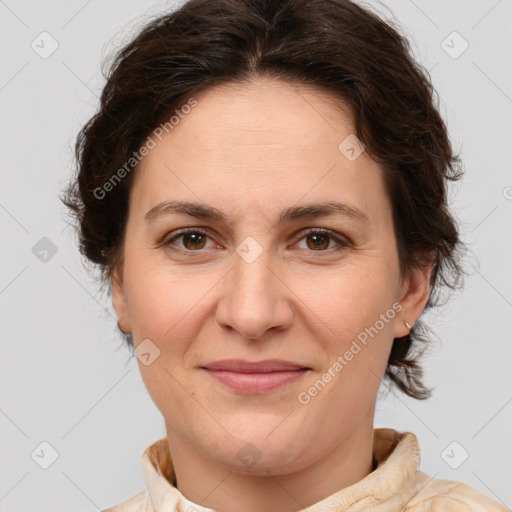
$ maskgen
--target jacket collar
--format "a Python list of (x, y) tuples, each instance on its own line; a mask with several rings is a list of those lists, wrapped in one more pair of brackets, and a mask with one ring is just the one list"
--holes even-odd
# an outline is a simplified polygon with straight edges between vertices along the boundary
[[(420, 451), (416, 436), (410, 432), (400, 432), (387, 428), (376, 428), (374, 432), (373, 457), (376, 464), (376, 469), (360, 481), (335, 493), (307, 508), (307, 512), (324, 512), (328, 510), (350, 510), (353, 504), (359, 510), (363, 509), (366, 501), (372, 504), (372, 510), (377, 510), (375, 504), (381, 504), (385, 507), (380, 510), (400, 510), (416, 493), (416, 473), (420, 460)], [(203, 507), (186, 499), (176, 487), (176, 479), (167, 438), (162, 438), (147, 448), (142, 457), (142, 468), (147, 487), (155, 512), (185, 512), (190, 509), (199, 512), (216, 512), (212, 509)]]

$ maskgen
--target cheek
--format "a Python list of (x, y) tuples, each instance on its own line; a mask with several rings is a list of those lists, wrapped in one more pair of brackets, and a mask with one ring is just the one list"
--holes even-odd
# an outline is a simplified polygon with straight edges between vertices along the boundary
[[(325, 277), (315, 287), (301, 288), (305, 303), (322, 322), (317, 322), (324, 334), (317, 333), (317, 342), (323, 346), (325, 357), (317, 388), (320, 392), (316, 402), (319, 407), (327, 406), (333, 402), (343, 405), (343, 414), (352, 413), (356, 416), (372, 401), (379, 387), (382, 376), (385, 370), (393, 339), (393, 328), (396, 311), (393, 307), (394, 301), (393, 288), (393, 270), (387, 272), (381, 268), (376, 269), (348, 267), (339, 272), (337, 279)], [(313, 316), (310, 311), (309, 316), (313, 321)]]
[[(299, 278), (293, 284), (294, 291), (305, 305), (304, 312), (309, 317), (316, 316), (325, 328), (326, 336), (334, 337), (343, 345), (349, 340), (356, 337), (362, 330), (373, 325), (382, 315), (388, 313), (388, 317), (394, 316), (393, 308), (395, 283), (392, 267), (375, 269), (352, 266), (347, 266), (310, 279)], [(380, 326), (380, 330), (386, 332), (392, 330), (391, 322), (387, 322), (384, 327)]]
[(207, 294), (218, 280), (217, 276), (202, 272), (200, 280), (197, 273), (191, 272), (187, 273), (172, 271), (167, 267), (158, 264), (137, 269), (132, 268), (131, 278), (127, 287), (129, 296), (128, 311), (135, 339), (140, 340), (148, 338), (155, 341), (160, 348), (166, 350), (172, 348), (173, 352), (180, 353), (192, 342), (201, 328), (201, 323), (205, 321), (198, 317), (205, 314), (204, 308), (208, 298)]
[(149, 277), (139, 282), (131, 289), (130, 314), (134, 328), (143, 336), (158, 339), (162, 339), (166, 332), (171, 333), (170, 329), (182, 319), (190, 309), (189, 302), (184, 295), (182, 287), (175, 283), (162, 280), (153, 280)]

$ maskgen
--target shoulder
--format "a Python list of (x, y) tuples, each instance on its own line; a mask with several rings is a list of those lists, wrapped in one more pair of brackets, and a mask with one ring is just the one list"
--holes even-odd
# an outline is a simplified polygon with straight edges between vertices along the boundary
[(153, 512), (153, 508), (150, 501), (146, 490), (123, 502), (123, 503), (101, 510), (101, 512)]
[(418, 471), (421, 476), (419, 486), (420, 490), (407, 505), (405, 509), (406, 512), (510, 512), (505, 506), (481, 493), (469, 485), (462, 482), (432, 479), (423, 473)]

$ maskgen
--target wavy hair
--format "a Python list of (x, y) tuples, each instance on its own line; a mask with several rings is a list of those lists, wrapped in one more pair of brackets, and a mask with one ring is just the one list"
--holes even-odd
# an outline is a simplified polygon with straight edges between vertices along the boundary
[[(101, 199), (95, 194), (139, 149), (146, 137), (194, 94), (214, 84), (247, 81), (259, 75), (308, 86), (333, 93), (353, 112), (355, 134), (365, 146), (366, 152), (383, 168), (387, 192), (392, 200), (393, 216), (401, 274), (428, 264), (432, 265), (429, 299), (425, 309), (439, 305), (440, 290), (457, 288), (464, 273), (457, 256), (462, 247), (456, 222), (448, 208), (447, 185), (462, 176), (460, 157), (454, 153), (438, 105), (439, 101), (427, 70), (413, 59), (407, 38), (396, 24), (349, 0), (189, 0), (173, 11), (149, 20), (131, 41), (115, 53), (108, 69), (98, 111), (83, 127), (75, 141), (76, 173), (61, 197), (77, 224), (80, 253), (100, 268), (103, 285), (108, 282), (113, 268), (122, 262), (123, 241), (127, 218), (129, 193), (136, 167)], [(417, 399), (426, 399), (432, 393), (422, 382), (423, 371), (419, 361), (431, 338), (425, 323), (419, 319), (408, 335), (394, 340), (385, 375), (406, 394)], [(125, 342), (133, 347), (133, 341), (128, 334)]]

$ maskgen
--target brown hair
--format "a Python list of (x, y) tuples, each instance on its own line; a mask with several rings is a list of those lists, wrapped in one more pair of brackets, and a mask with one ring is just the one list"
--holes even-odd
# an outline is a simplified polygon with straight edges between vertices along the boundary
[[(426, 309), (439, 305), (440, 289), (456, 289), (464, 273), (456, 256), (462, 247), (455, 221), (447, 206), (447, 182), (461, 178), (460, 158), (453, 153), (445, 125), (434, 102), (434, 91), (428, 72), (412, 59), (408, 40), (393, 23), (348, 0), (189, 0), (178, 9), (148, 22), (131, 42), (119, 50), (107, 72), (99, 110), (80, 131), (76, 142), (77, 176), (70, 182), (61, 198), (77, 221), (80, 251), (92, 263), (100, 266), (102, 284), (108, 283), (113, 268), (122, 262), (123, 237), (127, 218), (129, 193), (137, 161), (133, 157), (149, 134), (195, 93), (214, 84), (245, 81), (259, 75), (314, 87), (336, 94), (353, 112), (355, 133), (371, 157), (383, 167), (388, 192), (392, 201), (397, 246), (402, 276), (415, 267), (432, 264), (431, 291)], [(432, 392), (422, 384), (422, 369), (418, 361), (429, 340), (425, 324), (419, 320), (408, 335), (394, 340), (385, 375), (409, 396), (424, 400)], [(98, 192), (123, 167), (123, 177), (100, 198)], [(133, 340), (127, 335), (126, 342), (133, 347)]]

